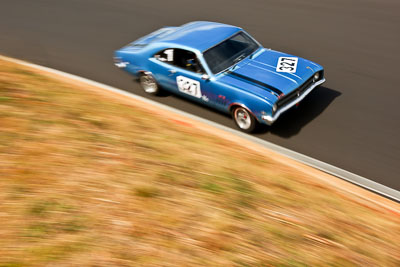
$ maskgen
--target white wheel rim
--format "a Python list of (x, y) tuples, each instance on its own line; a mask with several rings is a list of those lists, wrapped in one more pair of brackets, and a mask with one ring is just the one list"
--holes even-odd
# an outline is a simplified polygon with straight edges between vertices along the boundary
[(249, 113), (246, 109), (242, 108), (237, 108), (234, 113), (235, 120), (240, 128), (246, 130), (250, 128), (251, 126), (251, 118)]
[(141, 84), (143, 88), (146, 93), (154, 93), (156, 92), (158, 87), (155, 81), (151, 76), (145, 75), (140, 78)]

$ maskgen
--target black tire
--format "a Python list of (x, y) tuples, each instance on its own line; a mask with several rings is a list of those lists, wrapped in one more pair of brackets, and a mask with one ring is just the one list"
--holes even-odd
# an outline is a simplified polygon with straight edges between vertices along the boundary
[(257, 121), (250, 111), (243, 107), (239, 106), (236, 106), (232, 111), (232, 116), (234, 121), (236, 125), (240, 130), (244, 132), (249, 133), (253, 132), (256, 128), (257, 124)]
[(154, 95), (158, 95), (160, 92), (160, 87), (154, 77), (149, 73), (143, 73), (139, 78), (139, 82), (143, 90), (148, 94)]

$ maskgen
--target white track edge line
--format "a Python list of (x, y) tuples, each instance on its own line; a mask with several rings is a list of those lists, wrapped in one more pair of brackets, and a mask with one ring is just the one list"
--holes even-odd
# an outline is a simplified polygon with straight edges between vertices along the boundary
[(342, 169), (302, 154), (269, 142), (241, 132), (200, 117), (148, 99), (123, 90), (85, 78), (47, 67), (0, 55), (0, 59), (30, 67), (65, 77), (74, 80), (78, 81), (97, 87), (134, 99), (147, 103), (165, 110), (173, 112), (212, 126), (239, 136), (289, 158), (337, 177), (376, 193), (396, 201), (396, 202), (400, 202), (400, 191), (391, 188), (368, 179), (361, 176)]

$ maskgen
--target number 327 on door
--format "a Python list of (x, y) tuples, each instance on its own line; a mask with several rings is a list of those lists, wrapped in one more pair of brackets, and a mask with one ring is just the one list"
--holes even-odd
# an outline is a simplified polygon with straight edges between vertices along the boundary
[(202, 95), (200, 87), (200, 83), (198, 81), (190, 79), (186, 77), (182, 76), (177, 76), (177, 78), (176, 78), (179, 91), (191, 95), (195, 97), (200, 98)]

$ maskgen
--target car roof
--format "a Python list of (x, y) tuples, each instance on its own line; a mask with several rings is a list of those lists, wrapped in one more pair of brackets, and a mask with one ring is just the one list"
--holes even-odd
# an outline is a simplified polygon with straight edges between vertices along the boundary
[(161, 42), (166, 43), (172, 46), (176, 44), (193, 48), (198, 50), (202, 52), (215, 45), (228, 38), (234, 34), (242, 30), (242, 29), (238, 27), (220, 23), (203, 21), (198, 21), (189, 23), (183, 25), (176, 30), (157, 41)]

